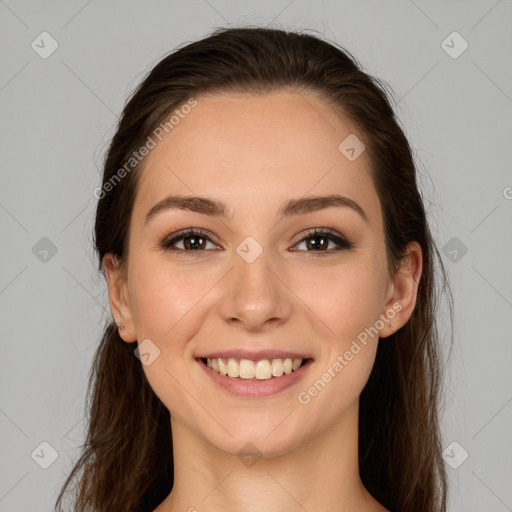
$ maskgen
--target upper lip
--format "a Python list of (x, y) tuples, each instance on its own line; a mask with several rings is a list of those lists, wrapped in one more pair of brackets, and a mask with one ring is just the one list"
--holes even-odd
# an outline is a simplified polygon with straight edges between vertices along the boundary
[(254, 351), (239, 349), (234, 349), (230, 350), (224, 350), (217, 352), (212, 352), (196, 356), (198, 359), (211, 358), (209, 359), (218, 358), (248, 359), (255, 361), (266, 359), (309, 359), (311, 356), (301, 353), (273, 349)]

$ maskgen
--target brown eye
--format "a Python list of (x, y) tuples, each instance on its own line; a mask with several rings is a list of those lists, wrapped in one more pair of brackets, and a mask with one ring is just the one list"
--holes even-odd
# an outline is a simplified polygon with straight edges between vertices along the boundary
[[(339, 236), (330, 231), (320, 230), (315, 229), (314, 231), (306, 234), (296, 246), (304, 243), (306, 248), (305, 252), (320, 253), (325, 253), (329, 254), (343, 250), (353, 248), (354, 244), (342, 236)], [(334, 248), (329, 248), (330, 243), (335, 244)]]
[[(188, 229), (172, 235), (171, 238), (167, 237), (161, 243), (161, 247), (165, 250), (177, 253), (189, 254), (195, 252), (204, 252), (208, 243), (215, 245), (208, 235), (199, 230)], [(182, 243), (182, 247), (175, 247), (177, 243)]]

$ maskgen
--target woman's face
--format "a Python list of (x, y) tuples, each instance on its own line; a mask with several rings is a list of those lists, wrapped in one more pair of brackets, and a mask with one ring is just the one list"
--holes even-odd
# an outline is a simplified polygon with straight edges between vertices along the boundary
[[(280, 455), (316, 438), (355, 414), (360, 394), (371, 372), (379, 338), (390, 335), (389, 323), (397, 329), (405, 322), (398, 309), (393, 279), (388, 274), (380, 203), (370, 177), (368, 156), (353, 136), (363, 139), (361, 133), (335, 116), (327, 103), (312, 94), (281, 92), (264, 95), (213, 95), (197, 97), (197, 103), (150, 152), (140, 178), (131, 220), (127, 277), (122, 282), (122, 305), (118, 311), (125, 328), (121, 333), (126, 342), (137, 340), (144, 363), (143, 368), (152, 388), (171, 413), (172, 421), (186, 428), (202, 442), (234, 455), (250, 441), (264, 455)], [(297, 372), (269, 379), (238, 379), (216, 373), (198, 358), (225, 354), (239, 359), (279, 359), (281, 355), (304, 356), (312, 360)], [(164, 201), (170, 196), (199, 196), (224, 205), (225, 216), (196, 200), (189, 209), (165, 207)], [(188, 228), (201, 231), (164, 246), (176, 232)], [(337, 196), (348, 199), (336, 202), (307, 202), (311, 196)], [(349, 246), (310, 232), (315, 228), (349, 241)], [(279, 361), (273, 365), (279, 374)], [(230, 381), (227, 388), (218, 383)]]

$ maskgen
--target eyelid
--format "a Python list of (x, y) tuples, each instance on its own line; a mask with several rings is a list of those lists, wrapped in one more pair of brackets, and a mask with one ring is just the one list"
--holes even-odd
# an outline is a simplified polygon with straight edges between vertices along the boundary
[(342, 233), (330, 228), (320, 226), (320, 227), (311, 228), (304, 231), (297, 235), (297, 241), (292, 245), (295, 245), (311, 237), (325, 235), (330, 235), (334, 238), (339, 238), (344, 241), (348, 242), (348, 240)]
[(311, 228), (305, 232), (301, 233), (299, 240), (294, 243), (292, 247), (304, 242), (309, 239), (317, 237), (324, 236), (330, 241), (336, 244), (337, 248), (320, 251), (300, 251), (296, 249), (291, 249), (292, 251), (304, 253), (307, 256), (315, 256), (328, 255), (356, 248), (356, 244), (350, 240), (342, 233), (330, 228), (323, 227)]
[[(165, 249), (172, 250), (168, 247), (173, 243), (189, 236), (195, 235), (199, 235), (209, 241), (219, 246), (222, 245), (216, 241), (216, 237), (205, 230), (199, 228), (189, 227), (178, 231), (171, 234), (172, 235), (167, 236), (161, 241), (160, 246)], [(178, 251), (185, 252), (194, 252), (192, 251), (188, 251), (177, 249)], [(203, 251), (195, 251), (198, 252), (205, 252)]]

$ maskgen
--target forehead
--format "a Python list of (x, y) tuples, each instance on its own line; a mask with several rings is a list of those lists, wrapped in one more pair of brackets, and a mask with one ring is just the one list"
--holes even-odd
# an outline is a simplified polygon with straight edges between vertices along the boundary
[(146, 158), (139, 183), (134, 209), (149, 208), (169, 194), (194, 194), (214, 197), (228, 204), (230, 213), (246, 210), (256, 214), (258, 210), (278, 209), (282, 202), (292, 197), (339, 193), (365, 204), (369, 218), (380, 213), (375, 211), (378, 201), (369, 172), (369, 161), (365, 151), (356, 160), (350, 161), (339, 149), (340, 143), (352, 134), (363, 140), (363, 135), (350, 123), (341, 119), (328, 103), (311, 93), (289, 91), (264, 94), (222, 94), (198, 96), (196, 105), (173, 126)]

